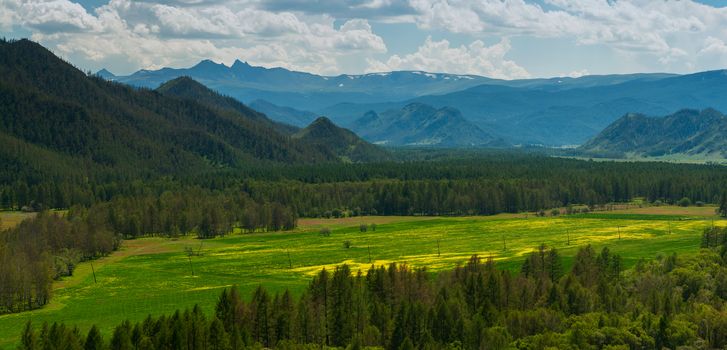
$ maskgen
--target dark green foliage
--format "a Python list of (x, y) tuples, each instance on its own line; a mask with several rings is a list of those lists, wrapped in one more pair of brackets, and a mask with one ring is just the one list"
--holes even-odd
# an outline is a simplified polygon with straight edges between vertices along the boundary
[[(0, 122), (0, 140), (3, 146), (2, 156), (24, 168), (25, 157), (30, 154), (44, 153), (57, 164), (54, 168), (79, 176), (104, 172), (140, 175), (155, 174), (177, 174), (214, 170), (220, 168), (237, 168), (260, 161), (295, 163), (328, 161), (333, 159), (316, 147), (293, 140), (279, 132), (278, 125), (260, 114), (231, 99), (220, 96), (200, 85), (184, 93), (170, 86), (165, 86), (160, 92), (130, 87), (85, 74), (64, 62), (39, 45), (27, 40), (0, 42)], [(185, 85), (183, 80), (169, 85)], [(76, 162), (86, 165), (75, 169)]]
[(189, 77), (183, 76), (169, 81), (158, 87), (156, 91), (169, 96), (174, 96), (185, 99), (190, 99), (207, 106), (213, 108), (226, 112), (233, 112), (255, 121), (261, 124), (272, 128), (286, 135), (296, 132), (298, 129), (292, 126), (272, 121), (264, 114), (262, 114), (246, 106), (237, 100), (230, 97), (224, 96), (210, 89)]
[(724, 191), (721, 196), (720, 199), (719, 203), (718, 214), (724, 217), (727, 217), (727, 191)]
[(101, 350), (105, 349), (105, 344), (103, 340), (102, 336), (98, 328), (94, 324), (89, 331), (86, 338), (83, 349), (86, 350)]
[(38, 350), (39, 346), (37, 336), (33, 330), (31, 321), (28, 321), (25, 326), (21, 338), (21, 345), (19, 346), (19, 350)]

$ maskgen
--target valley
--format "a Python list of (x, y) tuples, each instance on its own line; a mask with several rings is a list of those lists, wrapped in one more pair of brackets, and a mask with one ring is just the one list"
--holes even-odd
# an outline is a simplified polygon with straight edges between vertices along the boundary
[[(540, 218), (533, 213), (505, 214), (491, 216), (457, 217), (355, 217), (340, 219), (302, 219), (294, 232), (242, 234), (237, 231), (227, 236), (209, 240), (199, 240), (188, 236), (177, 239), (159, 238), (143, 238), (125, 241), (121, 251), (93, 262), (94, 273), (89, 263), (80, 264), (73, 276), (53, 283), (54, 300), (42, 309), (18, 314), (0, 315), (0, 348), (12, 347), (17, 341), (25, 321), (31, 319), (36, 323), (50, 321), (78, 325), (84, 332), (93, 324), (99, 325), (105, 336), (109, 337), (115, 325), (124, 320), (141, 321), (148, 315), (170, 314), (175, 310), (198, 304), (211, 311), (221, 290), (236, 285), (246, 299), (261, 284), (275, 293), (287, 289), (296, 295), (303, 291), (312, 277), (324, 268), (331, 270), (339, 264), (347, 264), (355, 272), (365, 272), (369, 267), (397, 263), (426, 268), (433, 273), (463, 264), (474, 254), (494, 260), (499, 268), (518, 271), (526, 255), (542, 244), (559, 250), (567, 270), (579, 248), (591, 244), (597, 251), (604, 247), (621, 256), (625, 268), (633, 267), (641, 258), (647, 260), (676, 253), (685, 258), (697, 254), (704, 229), (712, 226), (727, 227), (727, 221), (714, 216), (715, 207), (636, 207), (628, 209)], [(330, 228), (330, 236), (321, 236), (321, 228)], [(191, 258), (184, 252), (187, 247), (197, 252)], [(0, 214), (3, 220), (16, 214)], [(361, 224), (367, 225), (367, 232), (361, 232)]]
[[(644, 22), (624, 14), (647, 3), (568, 4), (561, 2), (458, 2), (464, 12), (445, 13), (449, 3), (375, 1), (358, 4), (315, 4), (304, 2), (110, 2), (105, 5), (66, 1), (0, 2), (0, 27), (18, 32), (0, 39), (0, 350), (312, 350), (727, 349), (727, 85), (727, 73), (716, 54), (725, 54), (722, 30), (683, 48), (631, 23)], [(672, 23), (695, 4), (693, 0), (649, 4), (649, 16), (671, 35), (697, 36), (712, 23), (727, 22), (726, 11)], [(627, 44), (608, 54), (600, 49), (585, 55), (553, 58), (567, 52), (548, 23), (585, 35), (572, 38), (578, 50), (600, 40)], [(419, 30), (426, 46), (397, 40), (385, 42), (377, 33), (405, 35)], [(602, 18), (596, 27), (584, 24), (619, 6), (613, 33)], [(515, 62), (540, 35), (548, 39), (527, 55), (528, 69)], [(529, 14), (509, 22), (498, 21), (524, 6)], [(92, 27), (93, 38), (60, 43), (83, 32)], [(470, 21), (496, 8), (484, 26)], [(456, 17), (456, 27), (434, 28)], [(488, 37), (466, 42), (484, 29)], [(398, 14), (380, 17), (380, 7)], [(134, 43), (116, 47), (121, 37)]]

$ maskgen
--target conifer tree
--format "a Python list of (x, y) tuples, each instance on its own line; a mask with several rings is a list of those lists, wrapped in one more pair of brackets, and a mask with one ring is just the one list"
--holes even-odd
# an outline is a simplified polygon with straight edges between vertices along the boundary
[(84, 345), (84, 350), (101, 350), (105, 349), (105, 347), (102, 336), (97, 326), (93, 325), (90, 329), (87, 335)]
[(21, 339), (21, 343), (20, 350), (38, 350), (38, 340), (36, 335), (33, 329), (31, 321), (28, 321), (24, 327)]

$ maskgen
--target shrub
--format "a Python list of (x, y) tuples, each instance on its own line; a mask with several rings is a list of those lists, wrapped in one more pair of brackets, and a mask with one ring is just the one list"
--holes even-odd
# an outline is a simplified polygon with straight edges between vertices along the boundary
[(360, 232), (367, 232), (368, 228), (369, 227), (365, 224), (361, 224), (359, 228), (360, 230)]
[(685, 197), (684, 197), (678, 201), (677, 204), (682, 207), (687, 207), (691, 205), (691, 201), (689, 198)]
[(330, 228), (326, 227), (322, 227), (320, 231), (320, 235), (326, 237), (330, 236), (331, 232)]
[(347, 249), (351, 248), (351, 242), (348, 240), (347, 240), (343, 242), (343, 246), (346, 250)]

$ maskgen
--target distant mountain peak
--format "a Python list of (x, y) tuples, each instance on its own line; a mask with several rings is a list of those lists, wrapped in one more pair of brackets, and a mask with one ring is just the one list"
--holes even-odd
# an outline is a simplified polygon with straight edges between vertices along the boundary
[(227, 67), (222, 63), (218, 63), (210, 59), (204, 59), (194, 66), (195, 67), (213, 66), (220, 67), (220, 66)]
[(176, 78), (162, 84), (162, 85), (156, 90), (163, 93), (167, 93), (172, 92), (178, 95), (182, 93), (182, 91), (199, 93), (200, 92), (207, 93), (211, 93), (212, 91), (202, 84), (192, 78), (188, 76), (181, 76)]
[(238, 59), (236, 59), (230, 68), (235, 69), (247, 68), (251, 68), (252, 66), (248, 63), (246, 61), (242, 61)]
[(301, 132), (306, 135), (311, 135), (317, 137), (338, 137), (340, 133), (347, 130), (339, 127), (335, 124), (328, 118), (324, 116), (320, 116), (314, 120), (308, 127), (304, 128)]
[(117, 77), (115, 75), (106, 69), (104, 68), (100, 70), (94, 75), (96, 75), (107, 80), (111, 80)]

